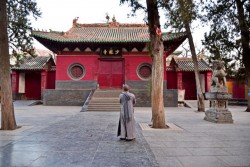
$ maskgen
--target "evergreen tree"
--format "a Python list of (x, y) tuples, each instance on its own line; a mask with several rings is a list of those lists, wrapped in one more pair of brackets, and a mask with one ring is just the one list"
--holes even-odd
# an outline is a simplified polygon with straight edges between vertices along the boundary
[[(204, 11), (208, 13), (202, 18), (204, 22), (209, 23), (211, 29), (209, 33), (205, 35), (205, 39), (203, 43), (211, 54), (212, 54), (214, 59), (219, 59), (224, 60), (226, 64), (231, 65), (226, 69), (233, 69), (232, 67), (236, 65), (239, 67), (242, 67), (246, 70), (238, 69), (238, 76), (242, 76), (244, 72), (246, 75), (245, 80), (247, 84), (248, 88), (248, 106), (246, 111), (250, 112), (250, 56), (250, 32), (249, 34), (250, 26), (250, 1), (246, 0), (208, 0), (206, 1), (202, 1), (204, 6)], [(233, 71), (227, 70), (230, 75), (234, 75)], [(238, 64), (235, 63), (235, 60), (238, 60)]]
[(7, 7), (8, 25), (8, 29), (9, 45), (11, 53), (11, 58), (14, 58), (16, 61), (16, 65), (19, 65), (22, 61), (23, 58), (31, 57), (35, 57), (36, 56), (34, 51), (33, 44), (33, 39), (31, 35), (32, 28), (31, 25), (31, 16), (35, 19), (36, 19), (41, 16), (41, 12), (40, 11), (37, 7), (37, 3), (33, 0), (7, 0)]
[(8, 28), (9, 46), (12, 50), (16, 52), (20, 51), (25, 52), (31, 52), (33, 48), (32, 43), (33, 39), (31, 36), (32, 27), (31, 26), (31, 16), (36, 19), (41, 16), (41, 12), (40, 11), (37, 7), (37, 3), (33, 0), (7, 0), (7, 8), (8, 24)]
[(13, 130), (19, 127), (16, 124), (14, 110), (12, 92), (11, 86), (10, 69), (10, 61), (9, 48), (15, 53), (19, 51), (28, 52), (32, 52), (32, 39), (30, 35), (31, 31), (31, 22), (29, 18), (31, 13), (35, 19), (41, 15), (40, 11), (36, 8), (36, 3), (31, 0), (1, 0), (0, 3), (0, 64), (0, 83), (1, 105), (1, 130)]

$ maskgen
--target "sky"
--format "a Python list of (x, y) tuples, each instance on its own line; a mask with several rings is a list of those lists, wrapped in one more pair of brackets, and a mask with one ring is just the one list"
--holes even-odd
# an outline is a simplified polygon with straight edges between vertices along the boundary
[[(42, 16), (36, 20), (32, 19), (32, 27), (36, 29), (43, 30), (67, 31), (72, 27), (72, 21), (75, 17), (79, 17), (78, 23), (105, 23), (106, 21), (105, 17), (107, 12), (111, 19), (114, 15), (118, 23), (144, 23), (143, 18), (144, 20), (145, 14), (142, 10), (136, 13), (136, 17), (127, 17), (127, 14), (131, 13), (131, 9), (127, 3), (120, 5), (120, 0), (36, 0), (38, 8), (42, 11)], [(194, 42), (197, 47), (201, 49), (201, 40), (204, 33), (203, 29), (196, 29), (194, 35)], [(34, 42), (35, 48), (40, 49), (46, 49), (44, 46), (35, 40)], [(162, 13), (160, 22), (163, 26), (165, 17)], [(147, 0), (141, 0), (142, 2)], [(168, 31), (163, 29), (162, 31)]]

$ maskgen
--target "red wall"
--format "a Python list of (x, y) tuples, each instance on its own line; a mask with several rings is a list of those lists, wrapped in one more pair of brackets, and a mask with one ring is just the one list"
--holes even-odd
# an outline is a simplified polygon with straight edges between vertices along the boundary
[(83, 76), (82, 80), (97, 80), (98, 61), (98, 57), (100, 56), (92, 55), (58, 55), (57, 58), (56, 76), (56, 80), (71, 80), (67, 73), (68, 71), (69, 66), (74, 63), (78, 63), (82, 64), (85, 68), (86, 72), (84, 78)]
[[(68, 67), (72, 64), (74, 63), (78, 63), (82, 64), (85, 68), (86, 69), (86, 73), (82, 80), (97, 80), (98, 72), (98, 68), (99, 62), (98, 58), (101, 56), (97, 55), (58, 55), (57, 58), (56, 80), (71, 80), (67, 74)], [(135, 53), (136, 54), (123, 54), (122, 59), (123, 57), (125, 59), (124, 63), (125, 69), (125, 80), (141, 80), (137, 75), (136, 71), (138, 66), (142, 63), (147, 63), (152, 64), (152, 62), (151, 58), (147, 53), (143, 54), (139, 54)]]
[(245, 99), (245, 85), (243, 84), (237, 84), (235, 81), (233, 84), (233, 98)]
[(246, 91), (247, 91), (244, 84), (242, 83), (238, 83), (233, 79), (229, 79), (227, 80), (228, 92), (232, 94), (232, 98), (241, 99), (246, 99), (247, 97)]
[(47, 88), (48, 89), (55, 89), (55, 71), (49, 71), (48, 74), (48, 80), (47, 85), (48, 83)]
[(177, 79), (176, 72), (174, 71), (167, 71), (167, 89), (177, 89)]
[(151, 57), (147, 55), (145, 57), (145, 54), (131, 54), (129, 55), (123, 55), (123, 56), (125, 59), (125, 80), (141, 80), (138, 76), (136, 72), (137, 71), (137, 67), (141, 64), (143, 63), (147, 63), (152, 64), (152, 62)]
[[(98, 70), (99, 60), (97, 59), (101, 58), (98, 54), (92, 53), (86, 54), (85, 52), (82, 56), (81, 53), (75, 54), (73, 53), (69, 55), (59, 55), (58, 54), (56, 62), (57, 60), (56, 66), (57, 64), (56, 71), (56, 80), (71, 80), (67, 73), (67, 71), (70, 65), (74, 63), (78, 63), (82, 64), (85, 68), (86, 69), (86, 73), (82, 80), (97, 80), (98, 74)], [(126, 79), (124, 80), (142, 80), (138, 77), (137, 72), (137, 68), (140, 64), (145, 63), (147, 63), (152, 64), (152, 60), (148, 53), (123, 53), (122, 57), (120, 58), (124, 58), (125, 74), (124, 78)], [(166, 73), (164, 73), (164, 80), (166, 80)]]

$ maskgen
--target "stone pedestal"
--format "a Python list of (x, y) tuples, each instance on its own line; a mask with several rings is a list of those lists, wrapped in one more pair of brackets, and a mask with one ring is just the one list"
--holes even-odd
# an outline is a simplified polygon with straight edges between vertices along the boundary
[(223, 92), (209, 92), (205, 94), (206, 98), (208, 99), (210, 103), (209, 107), (211, 107), (206, 111), (205, 112), (205, 116), (204, 120), (205, 120), (216, 123), (233, 123), (232, 115), (230, 111), (228, 109), (228, 99), (232, 98), (231, 97), (231, 94)]

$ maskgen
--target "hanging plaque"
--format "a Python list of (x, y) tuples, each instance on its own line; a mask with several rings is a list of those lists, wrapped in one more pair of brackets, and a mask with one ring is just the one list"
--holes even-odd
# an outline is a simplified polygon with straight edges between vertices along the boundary
[(99, 50), (101, 50), (101, 56), (121, 56), (122, 54), (122, 49), (118, 47), (103, 47)]

